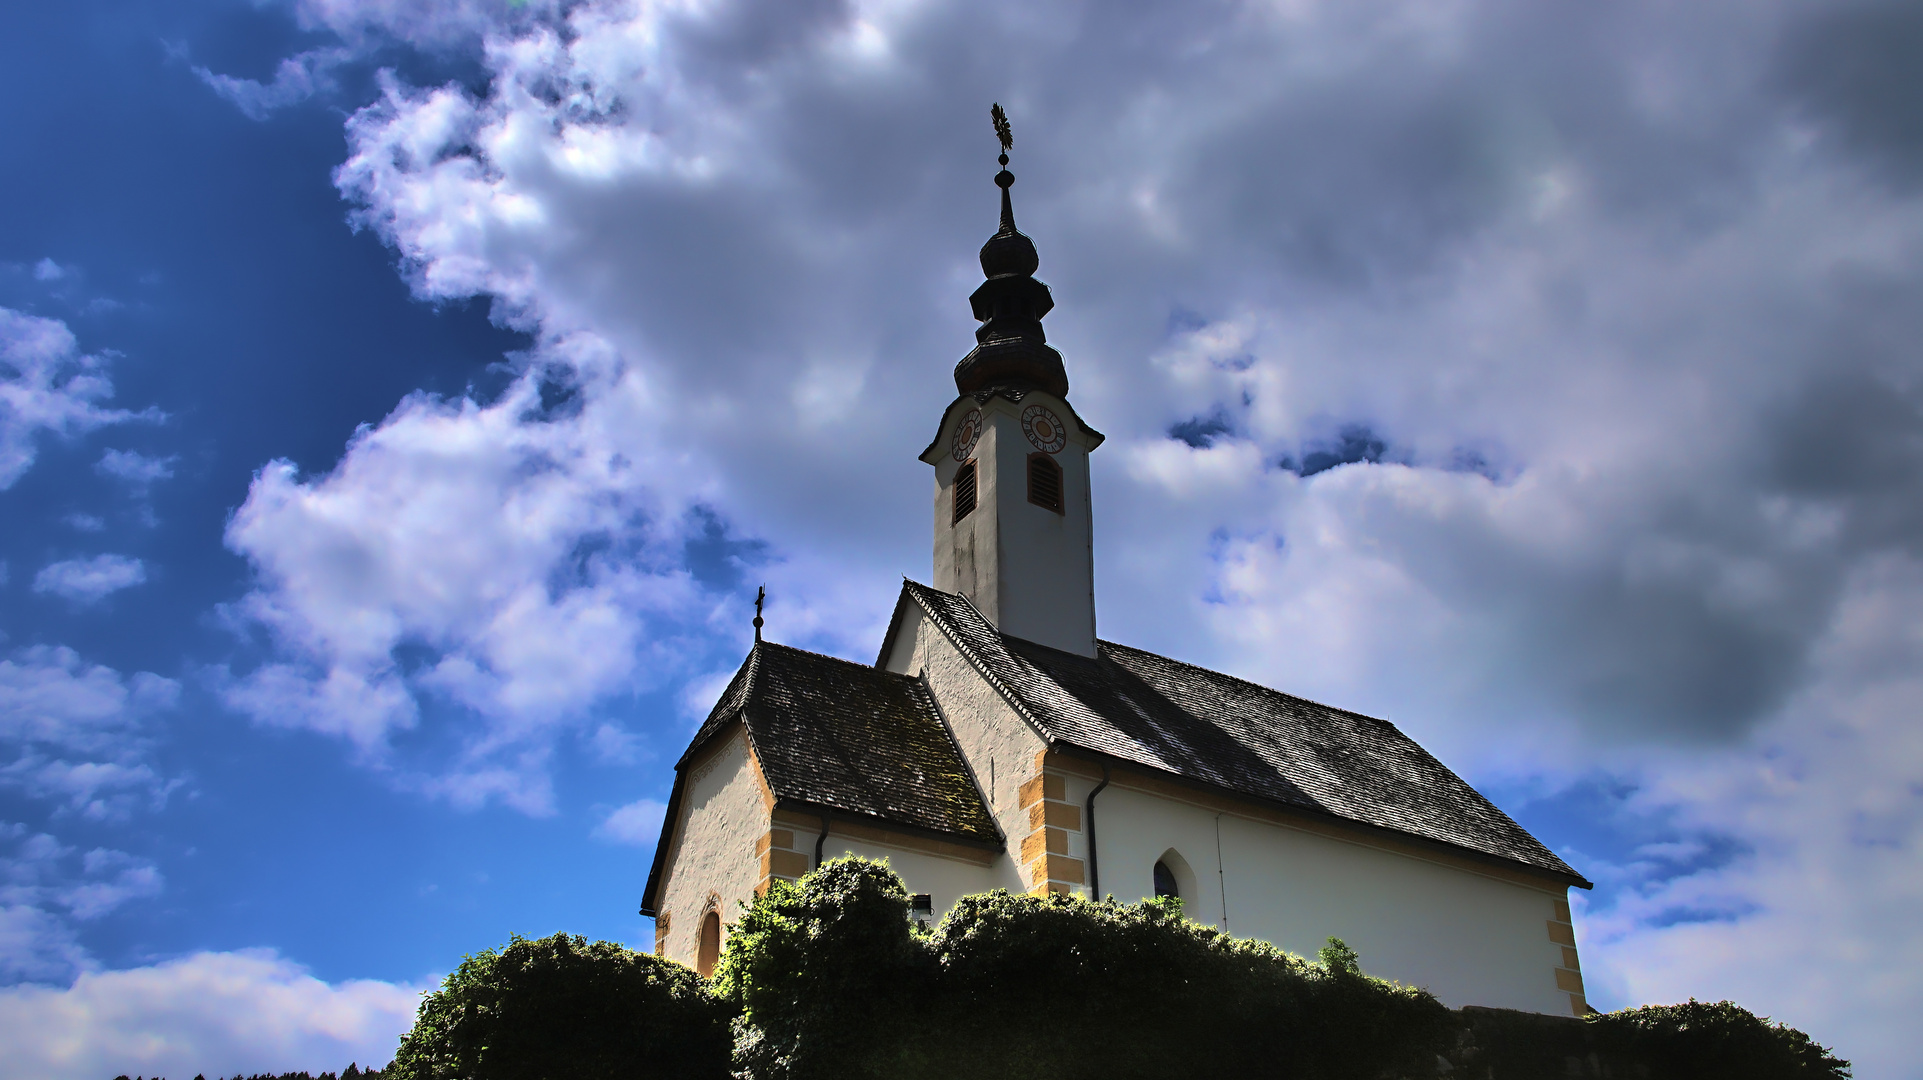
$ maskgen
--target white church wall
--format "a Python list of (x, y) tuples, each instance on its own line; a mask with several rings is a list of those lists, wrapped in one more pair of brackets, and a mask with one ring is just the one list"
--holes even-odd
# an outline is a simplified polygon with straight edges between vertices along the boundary
[(696, 959), (701, 920), (711, 904), (719, 913), (725, 930), (736, 921), (760, 879), (761, 869), (755, 845), (769, 830), (770, 812), (744, 730), (737, 724), (691, 766), (684, 787), (672, 849), (664, 864), (659, 909), (666, 917), (668, 932), (661, 934), (657, 916), (657, 946), (663, 955), (692, 966)]
[(996, 397), (984, 411), (991, 421), (978, 456), (992, 454), (999, 485), (996, 498), (1000, 509), (999, 627), (1004, 633), (1086, 656), (1095, 655), (1096, 624), (1092, 586), (1092, 537), (1088, 452), (1078, 431), (1052, 457), (1062, 472), (1062, 513), (1028, 502), (1028, 458), (1038, 449), (1024, 436), (1020, 412), (1034, 405), (1049, 409), (1066, 425), (1074, 413), (1064, 401), (1036, 391), (1017, 405)]
[[(913, 603), (908, 605), (886, 666), (897, 673), (925, 677), (942, 715), (989, 804), (989, 808), (1004, 836), (1018, 841), (1031, 831), (1026, 810), (1020, 805), (1020, 787), (1037, 773), (1036, 758), (1046, 743)], [(1005, 858), (993, 886), (1019, 891), (1027, 886), (1012, 858)]]
[[(1154, 895), (1153, 865), (1171, 849), (1187, 863), (1191, 880), (1181, 882), (1186, 916), (1311, 958), (1330, 935), (1340, 937), (1359, 953), (1365, 972), (1427, 988), (1450, 1006), (1473, 1004), (1569, 1015), (1572, 997), (1556, 983), (1562, 952), (1547, 927), (1565, 891), (1547, 883), (1537, 888), (1404, 853), (1182, 801), (1116, 780), (1097, 797), (1095, 813), (1101, 891), (1127, 903)], [(1065, 777), (1068, 799), (1081, 805), (1098, 780), (1069, 772)], [(1072, 834), (1071, 854), (1086, 859), (1086, 831)]]
[(943, 856), (871, 838), (837, 835), (832, 826), (823, 848), (825, 859), (853, 855), (884, 861), (901, 877), (910, 894), (930, 894), (933, 914), (938, 918), (946, 913), (960, 897), (1001, 888), (1020, 889), (1009, 881), (1012, 864), (1004, 857), (995, 861), (1002, 865), (987, 865), (978, 861)]

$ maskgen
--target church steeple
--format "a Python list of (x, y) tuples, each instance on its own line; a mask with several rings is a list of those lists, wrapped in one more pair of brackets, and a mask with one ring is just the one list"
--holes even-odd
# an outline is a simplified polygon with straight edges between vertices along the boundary
[(1062, 356), (1047, 344), (1041, 320), (1054, 306), (1048, 286), (1032, 277), (1040, 263), (1033, 241), (1016, 229), (1010, 190), (1015, 178), (1006, 168), (1012, 140), (1005, 116), (997, 104), (992, 112), (1004, 148), (997, 161), (1003, 166), (993, 179), (1002, 192), (999, 230), (983, 245), (979, 258), (986, 280), (970, 297), (974, 317), (983, 324), (976, 332), (978, 344), (955, 368), (957, 389), (965, 394), (1003, 386), (1041, 389), (1065, 399), (1069, 389)]
[(1047, 286), (1032, 276), (1039, 263), (1034, 244), (1015, 227), (1006, 152), (1012, 144), (1005, 116), (998, 105), (992, 110), (1003, 149), (995, 182), (1002, 192), (1000, 228), (980, 250), (985, 281), (971, 296), (979, 343), (954, 370), (960, 396), (944, 410), (940, 432), (920, 458), (935, 469), (934, 582), (936, 589), (965, 596), (989, 623), (1005, 634), (1085, 656), (1096, 655), (1088, 455), (1104, 438), (1081, 420), (1066, 399), (1068, 384), (1061, 355), (1046, 344), (1040, 321), (1054, 305)]

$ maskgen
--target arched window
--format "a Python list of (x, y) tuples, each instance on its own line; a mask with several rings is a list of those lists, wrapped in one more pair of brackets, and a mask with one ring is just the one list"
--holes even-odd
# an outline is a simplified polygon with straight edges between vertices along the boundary
[(1044, 453), (1032, 453), (1028, 460), (1028, 501), (1033, 504), (1058, 513), (1063, 513), (1062, 482), (1062, 470), (1051, 455)]
[(1166, 897), (1181, 899), (1176, 876), (1166, 863), (1158, 860), (1155, 864), (1153, 870), (1154, 891), (1157, 898)]
[(699, 974), (705, 977), (711, 976), (718, 962), (721, 942), (721, 926), (718, 912), (710, 911), (703, 918), (700, 929), (696, 969)]
[(977, 500), (977, 463), (971, 459), (961, 465), (957, 472), (952, 486), (953, 508), (951, 525), (959, 522), (975, 509)]

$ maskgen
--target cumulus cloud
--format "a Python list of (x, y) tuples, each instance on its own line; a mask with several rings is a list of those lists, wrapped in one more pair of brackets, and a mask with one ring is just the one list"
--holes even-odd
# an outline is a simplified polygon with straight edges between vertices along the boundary
[(93, 604), (117, 591), (144, 583), (147, 576), (143, 562), (136, 558), (115, 554), (102, 554), (91, 558), (68, 560), (49, 564), (36, 575), (33, 587), (35, 592), (54, 594), (79, 604)]
[[(101, 358), (79, 353), (73, 336), (64, 323), (0, 307), (0, 492), (11, 486), (34, 463), (37, 438), (41, 432), (70, 437), (104, 425), (136, 418), (155, 418), (158, 414), (102, 408), (99, 403), (112, 396), (112, 387)], [(41, 270), (52, 265), (49, 259), (35, 273), (50, 280)]]
[(614, 843), (651, 849), (659, 839), (666, 808), (662, 802), (644, 799), (620, 807), (609, 813), (595, 830), (594, 835), (598, 838)]
[(0, 1036), (10, 1049), (0, 1062), (0, 1077), (9, 1080), (85, 1080), (124, 1073), (174, 1076), (339, 1071), (350, 1062), (381, 1066), (391, 1059), (401, 1033), (411, 1027), (418, 996), (428, 986), (361, 980), (328, 983), (270, 950), (232, 952), (203, 952), (147, 967), (82, 973), (69, 986), (23, 985), (0, 990)]
[[(462, 775), (538, 809), (543, 731), (652, 675), (687, 679), (675, 635), (721, 634), (742, 609), (690, 576), (699, 509), (729, 537), (763, 541), (773, 636), (857, 655), (871, 649), (898, 572), (927, 573), (926, 473), (914, 459), (949, 391), (946, 368), (968, 348), (972, 253), (993, 224), (985, 103), (1000, 99), (1016, 118), (1016, 216), (1038, 241), (1078, 407), (1111, 437), (1095, 461), (1098, 589), (1104, 633), (1392, 718), (1474, 776), (1557, 789), (1601, 773), (1640, 793), (1620, 809), (1692, 825), (1736, 853), (1665, 877), (1626, 867), (1595, 907), (1599, 1000), (1686, 996), (1722, 984), (1896, 1075), (1909, 1066), (1870, 1031), (1884, 1002), (1918, 1003), (1913, 979), (1852, 980), (1856, 937), (1829, 957), (1783, 944), (1835, 940), (1824, 880), (1863, 882), (1857, 919), (1909, 902), (1915, 697), (1900, 672), (1918, 607), (1901, 603), (1920, 555), (1923, 215), (1916, 201), (1915, 14), (1902, 4), (1632, 4), (1584, 10), (1498, 2), (1103, 10), (1007, 4), (645, 5), (608, 1), (518, 10), (340, 1), (302, 7), (313, 24), (436, 47), (478, 38), (486, 86), (410, 87), (392, 76), (352, 120), (337, 183), (428, 301), (481, 296), (539, 343), (499, 402), (408, 400), (317, 479), (264, 470), (228, 536), (261, 572), (244, 617), (271, 630), (282, 655), (233, 683), (236, 703), (377, 747), (443, 700), (478, 716)], [(1785, 999), (1755, 964), (1720, 963), (1739, 948), (1795, 964), (1828, 993)]]
[(422, 783), (465, 806), (499, 798), (530, 812), (547, 813), (552, 799), (544, 768), (555, 736), (586, 720), (589, 707), (612, 692), (644, 687), (678, 664), (677, 629), (702, 592), (681, 561), (699, 474), (663, 475), (641, 467), (654, 404), (616, 370), (564, 419), (543, 414), (544, 370), (529, 370), (502, 399), (487, 405), (412, 397), (378, 427), (363, 430), (331, 474), (304, 480), (285, 462), (262, 470), (228, 529), (228, 544), (254, 561), (262, 585), (234, 607), (235, 617), (269, 630), (288, 658), (228, 680), (226, 700), (263, 723), (312, 728), (349, 738), (370, 760), (383, 761), (392, 735), (419, 722), (424, 700), (480, 719), (457, 762)]

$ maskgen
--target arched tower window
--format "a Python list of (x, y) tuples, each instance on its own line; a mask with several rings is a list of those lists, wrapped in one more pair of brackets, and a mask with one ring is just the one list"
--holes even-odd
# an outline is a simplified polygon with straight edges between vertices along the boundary
[(719, 913), (710, 910), (703, 918), (700, 929), (696, 968), (697, 972), (704, 977), (711, 976), (718, 962), (720, 949), (721, 929)]
[(1154, 865), (1153, 872), (1154, 891), (1157, 898), (1166, 897), (1181, 899), (1176, 876), (1166, 863), (1158, 860)]
[(977, 463), (971, 459), (961, 465), (957, 471), (952, 488), (953, 502), (953, 513), (951, 525), (960, 521), (975, 509), (977, 501)]
[(1062, 470), (1051, 454), (1037, 452), (1030, 455), (1028, 461), (1028, 502), (1060, 514), (1063, 513), (1062, 482)]

